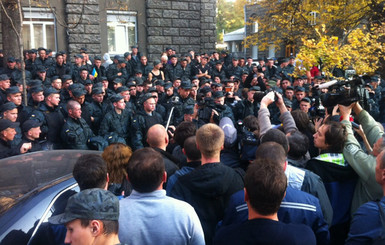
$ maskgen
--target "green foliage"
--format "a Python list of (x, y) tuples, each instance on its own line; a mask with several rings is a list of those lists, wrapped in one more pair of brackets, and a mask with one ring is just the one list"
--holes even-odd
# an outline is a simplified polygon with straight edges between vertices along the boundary
[(228, 33), (238, 29), (244, 26), (244, 5), (246, 4), (246, 0), (236, 0), (233, 2), (226, 0), (217, 0), (217, 21), (216, 25), (217, 33), (217, 41), (222, 43), (223, 39), (222, 30), (226, 33)]

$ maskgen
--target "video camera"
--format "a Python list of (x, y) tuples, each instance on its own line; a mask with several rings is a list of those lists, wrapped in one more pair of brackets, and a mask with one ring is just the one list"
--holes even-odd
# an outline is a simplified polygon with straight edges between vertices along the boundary
[(370, 99), (368, 91), (365, 88), (365, 83), (362, 78), (358, 77), (358, 78), (352, 80), (338, 81), (335, 80), (321, 85), (317, 88), (321, 89), (324, 88), (328, 88), (328, 93), (320, 94), (320, 98), (324, 107), (333, 107), (338, 104), (345, 105), (343, 106), (348, 106), (354, 102), (359, 102), (362, 107), (366, 109), (369, 107), (368, 100)]

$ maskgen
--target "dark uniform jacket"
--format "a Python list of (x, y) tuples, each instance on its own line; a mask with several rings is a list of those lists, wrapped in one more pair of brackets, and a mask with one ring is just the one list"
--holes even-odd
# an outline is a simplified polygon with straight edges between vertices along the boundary
[(76, 119), (69, 117), (65, 123), (61, 132), (62, 141), (63, 141), (64, 148), (71, 149), (85, 149), (85, 150), (89, 149), (87, 145), (87, 143), (88, 139), (94, 136), (94, 135), (91, 129), (85, 121), (84, 119), (80, 118), (81, 119)]
[(163, 120), (160, 114), (155, 111), (150, 115), (146, 113), (143, 109), (142, 109), (137, 112), (137, 113), (133, 120), (132, 127), (133, 125), (133, 132), (132, 145), (134, 150), (140, 149), (147, 145), (146, 141), (146, 137), (148, 129), (152, 126), (156, 124), (163, 124)]
[(171, 64), (167, 64), (165, 70), (165, 80), (168, 81), (168, 80), (173, 81), (178, 77), (181, 78), (180, 75), (183, 73), (182, 68), (178, 62), (175, 66)]
[(64, 123), (64, 117), (59, 106), (54, 108), (48, 106), (45, 102), (44, 102), (39, 105), (39, 108), (32, 113), (31, 119), (37, 120), (42, 123), (41, 130), (40, 139), (43, 140), (45, 139), (51, 143), (53, 143), (55, 148), (59, 148), (61, 144), (61, 140), (60, 135), (62, 127)]
[(0, 139), (0, 159), (1, 159), (12, 156), (20, 154), (20, 150), (15, 147), (16, 148), (12, 148), (9, 143), (10, 142), (3, 141), (5, 140)]
[(100, 125), (99, 134), (101, 136), (106, 136), (111, 133), (116, 133), (119, 137), (123, 138), (130, 146), (131, 133), (130, 128), (131, 130), (132, 124), (132, 119), (130, 115), (127, 110), (123, 110), (121, 114), (116, 113), (115, 109), (113, 109), (107, 113), (102, 121)]

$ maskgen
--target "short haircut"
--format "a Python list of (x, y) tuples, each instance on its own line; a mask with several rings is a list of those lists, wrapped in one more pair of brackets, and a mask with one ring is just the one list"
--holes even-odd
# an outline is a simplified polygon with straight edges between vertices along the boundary
[(277, 213), (279, 209), (287, 187), (287, 180), (286, 176), (282, 167), (278, 165), (267, 159), (256, 159), (255, 162), (250, 165), (246, 173), (245, 178), (245, 186), (249, 199), (250, 204), (253, 210), (257, 212), (262, 215), (271, 215)]
[(78, 102), (74, 100), (70, 100), (68, 101), (66, 106), (67, 110), (71, 110), (75, 108), (76, 105), (80, 105), (79, 102)]
[(148, 147), (135, 151), (131, 157), (126, 169), (128, 176), (130, 182), (134, 190), (142, 193), (146, 193), (151, 192), (157, 189), (161, 183), (165, 169), (164, 161), (161, 154), (153, 149)]
[(201, 158), (201, 153), (199, 149), (197, 148), (196, 143), (196, 136), (190, 136), (184, 141), (184, 145), (183, 146), (185, 154), (188, 159), (192, 161), (199, 161)]
[[(119, 228), (119, 222), (116, 220), (101, 220), (103, 224), (103, 234), (106, 235), (114, 234), (118, 234)], [(85, 228), (88, 227), (91, 221), (91, 220), (84, 219), (80, 219), (81, 225), (81, 226)]]
[(95, 188), (105, 188), (107, 180), (107, 165), (101, 156), (96, 154), (87, 154), (78, 158), (77, 162), (75, 163), (73, 171), (73, 175), (79, 186), (80, 190)]
[(184, 144), (184, 142), (188, 137), (193, 136), (195, 135), (197, 130), (196, 127), (195, 123), (191, 122), (183, 121), (176, 127), (174, 135), (174, 139), (176, 142), (176, 143), (182, 147)]
[(293, 158), (296, 159), (305, 156), (309, 148), (309, 141), (308, 137), (299, 131), (295, 131), (288, 136), (289, 144), (290, 148), (289, 149), (288, 156)]
[(325, 143), (329, 145), (328, 151), (331, 152), (338, 153), (342, 153), (347, 137), (347, 133), (346, 128), (344, 125), (339, 122), (332, 121), (328, 121), (324, 123), (324, 126), (328, 128), (325, 132)]
[(107, 169), (109, 174), (110, 183), (115, 183), (119, 184), (123, 182), (123, 181), (127, 176), (126, 167), (132, 154), (132, 151), (130, 147), (122, 143), (113, 143), (104, 149), (102, 156), (105, 161), (107, 165)]
[(256, 151), (256, 159), (254, 160), (266, 159), (272, 162), (274, 162), (278, 165), (282, 166), (286, 161), (286, 154), (284, 148), (279, 144), (275, 142), (265, 142), (260, 145)]
[(206, 157), (214, 157), (215, 155), (220, 153), (221, 149), (224, 144), (224, 133), (222, 129), (217, 125), (215, 124), (209, 123), (202, 126), (202, 127), (197, 130), (196, 137), (196, 141), (198, 145), (202, 155)]
[(287, 138), (285, 134), (281, 131), (277, 129), (270, 129), (270, 130), (266, 132), (266, 133), (261, 139), (261, 143), (270, 142), (275, 142), (281, 145), (284, 149), (286, 154), (288, 153), (289, 147), (289, 143)]

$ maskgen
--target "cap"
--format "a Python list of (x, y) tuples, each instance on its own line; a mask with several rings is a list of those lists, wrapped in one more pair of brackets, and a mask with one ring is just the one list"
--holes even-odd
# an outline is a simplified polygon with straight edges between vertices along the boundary
[(11, 87), (7, 89), (6, 88), (6, 92), (7, 96), (9, 94), (14, 94), (21, 93), (18, 87), (17, 86), (13, 86)]
[(207, 93), (212, 91), (210, 87), (206, 86), (200, 89), (200, 91), (201, 93), (206, 94), (207, 94)]
[(137, 86), (143, 86), (143, 79), (140, 77), (135, 77), (135, 81)]
[(88, 92), (84, 89), (80, 88), (75, 88), (77, 89), (72, 90), (72, 93), (74, 97), (79, 97), (86, 94)]
[(157, 80), (155, 83), (155, 85), (158, 85), (163, 86), (165, 82), (163, 81), (165, 80)]
[(63, 75), (62, 77), (62, 81), (65, 82), (69, 80), (73, 80), (72, 79), (71, 75)]
[(121, 58), (119, 58), (118, 61), (119, 64), (125, 63), (127, 61), (125, 59)]
[(84, 86), (85, 85), (93, 84), (93, 83), (90, 79), (86, 79), (84, 82)]
[(128, 56), (132, 54), (129, 52), (125, 52), (124, 54), (124, 58), (128, 57)]
[(10, 62), (16, 62), (16, 59), (13, 57), (8, 57), (7, 61)]
[(6, 103), (0, 106), (0, 113), (2, 113), (6, 111), (12, 110), (18, 107), (12, 102), (7, 102), (9, 103)]
[(116, 93), (121, 93), (122, 92), (129, 91), (129, 88), (125, 86), (122, 86), (116, 89)]
[(115, 54), (114, 59), (118, 60), (120, 57), (120, 55), (116, 55)]
[(129, 82), (125, 85), (129, 88), (132, 87), (136, 87), (136, 84), (133, 82)]
[(42, 81), (40, 80), (31, 80), (27, 82), (27, 86), (32, 87), (40, 86), (41, 88), (42, 84)]
[(261, 88), (258, 86), (252, 86), (250, 89), (250, 91), (261, 91)]
[(0, 81), (10, 80), (8, 79), (10, 79), (7, 74), (1, 74), (0, 77)]
[(186, 81), (182, 81), (180, 87), (183, 89), (192, 89), (191, 81), (189, 80), (184, 80)]
[(219, 123), (219, 127), (223, 130), (225, 136), (224, 143), (225, 147), (230, 147), (236, 142), (237, 136), (237, 130), (236, 130), (232, 121), (229, 117), (225, 117), (221, 119)]
[(192, 106), (187, 106), (183, 109), (183, 113), (185, 114), (189, 114), (188, 115), (194, 114), (194, 107)]
[(292, 86), (288, 86), (287, 85), (286, 90), (294, 90), (294, 87)]
[(95, 55), (94, 60), (102, 60), (100, 56), (96, 56)]
[(157, 92), (156, 88), (154, 87), (150, 87), (148, 90), (149, 93), (156, 92)]
[(124, 99), (122, 95), (118, 94), (114, 94), (116, 95), (112, 95), (110, 98), (110, 101), (113, 103), (117, 102), (123, 99)]
[(172, 87), (172, 83), (170, 82), (166, 82), (164, 85), (164, 89), (166, 90)]
[(135, 69), (134, 72), (136, 74), (140, 73), (141, 75), (142, 73), (143, 72), (139, 69)]
[(222, 91), (217, 91), (213, 93), (212, 96), (214, 99), (220, 98), (225, 96)]
[(46, 72), (46, 68), (43, 66), (38, 66), (36, 71), (39, 72)]
[(70, 85), (68, 89), (71, 91), (75, 91), (74, 90), (79, 88), (84, 89), (84, 85), (80, 83), (72, 83), (74, 84)]
[(116, 78), (112, 81), (117, 84), (118, 83), (123, 84), (123, 80), (120, 78)]
[(83, 47), (81, 49), (80, 47), (80, 52), (85, 52), (85, 53), (89, 50), (87, 48)]
[(6, 129), (11, 128), (15, 128), (19, 126), (20, 124), (17, 122), (11, 122), (10, 120), (6, 119), (0, 119), (0, 132)]
[(118, 221), (119, 217), (119, 201), (117, 197), (111, 192), (103, 189), (97, 188), (92, 189), (87, 189), (80, 192), (72, 196), (68, 199), (66, 207), (64, 213), (54, 216), (50, 217), (48, 221), (53, 224), (64, 224), (76, 219), (95, 220), (105, 220)]
[(284, 98), (283, 100), (286, 107), (292, 108), (292, 101), (288, 100), (290, 99)]
[(138, 46), (137, 45), (133, 45), (132, 47), (131, 45), (131, 49), (138, 48)]
[(83, 59), (84, 58), (83, 55), (79, 54), (74, 55), (75, 58), (79, 58)]
[(302, 101), (306, 102), (311, 103), (311, 100), (307, 97), (305, 97), (301, 99), (301, 103)]
[(100, 87), (96, 87), (92, 89), (92, 94), (102, 94), (103, 93), (103, 89)]
[(146, 101), (151, 98), (155, 98), (155, 96), (150, 93), (147, 93), (143, 95), (142, 100), (142, 104)]
[(305, 92), (305, 88), (303, 87), (297, 86), (295, 90), (297, 92)]
[(108, 77), (103, 76), (99, 78), (103, 81), (109, 80), (106, 78)]
[(42, 123), (36, 120), (28, 119), (30, 120), (27, 120), (23, 123), (22, 127), (22, 131), (24, 132), (28, 132), (30, 129), (39, 127), (43, 124)]

